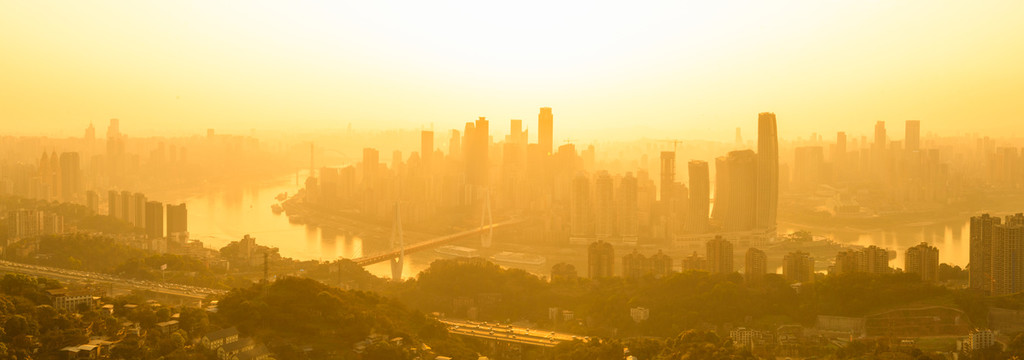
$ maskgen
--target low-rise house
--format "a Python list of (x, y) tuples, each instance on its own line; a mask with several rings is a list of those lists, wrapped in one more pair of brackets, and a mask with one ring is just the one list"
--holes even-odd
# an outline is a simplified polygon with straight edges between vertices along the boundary
[(209, 333), (203, 336), (200, 341), (205, 348), (212, 350), (216, 350), (225, 345), (238, 341), (239, 335), (236, 327), (230, 327)]

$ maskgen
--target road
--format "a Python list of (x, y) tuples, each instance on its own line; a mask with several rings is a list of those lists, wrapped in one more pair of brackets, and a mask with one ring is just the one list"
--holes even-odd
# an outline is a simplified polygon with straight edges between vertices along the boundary
[(564, 341), (578, 340), (589, 341), (589, 337), (585, 337), (571, 334), (532, 329), (504, 324), (488, 323), (454, 319), (437, 319), (448, 327), (450, 333), (460, 335), (506, 342), (545, 347), (552, 347)]
[(81, 282), (87, 281), (112, 284), (118, 286), (138, 290), (146, 290), (164, 294), (201, 299), (212, 294), (225, 294), (226, 290), (221, 290), (171, 283), (147, 281), (121, 278), (106, 274), (26, 264), (0, 260), (0, 271), (4, 271), (25, 274), (40, 277)]

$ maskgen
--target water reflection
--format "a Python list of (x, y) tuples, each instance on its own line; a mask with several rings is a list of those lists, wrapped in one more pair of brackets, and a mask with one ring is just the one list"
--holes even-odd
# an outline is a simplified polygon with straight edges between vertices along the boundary
[[(959, 221), (936, 223), (926, 225), (906, 226), (899, 227), (893, 230), (869, 230), (865, 231), (852, 229), (814, 229), (810, 230), (813, 234), (829, 237), (840, 243), (867, 246), (873, 245), (895, 251), (896, 256), (889, 264), (893, 267), (903, 268), (905, 263), (905, 251), (909, 248), (924, 242), (939, 249), (940, 262), (963, 267), (969, 263), (969, 218)], [(803, 228), (794, 226), (779, 227), (785, 233), (790, 233)]]

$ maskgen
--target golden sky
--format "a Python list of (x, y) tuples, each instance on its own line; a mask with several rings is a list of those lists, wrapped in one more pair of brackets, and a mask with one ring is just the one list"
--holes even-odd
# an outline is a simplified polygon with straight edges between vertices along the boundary
[(130, 135), (201, 132), (209, 126), (220, 130), (279, 129), (376, 128), (435, 126), (437, 130), (455, 128), (482, 115), (496, 122), (494, 134), (506, 134), (508, 119), (519, 118), (534, 130), (539, 106), (554, 107), (556, 139), (642, 136), (731, 140), (737, 125), (752, 139), (758, 111), (773, 111), (778, 115), (780, 136), (793, 137), (844, 130), (854, 134), (870, 134), (875, 120), (889, 121), (892, 135), (902, 137), (902, 120), (922, 119), (922, 132), (1013, 134), (1024, 126), (1024, 1), (723, 1), (615, 2), (367, 1), (363, 2), (247, 1), (21, 1), (0, 1), (0, 122), (3, 133), (79, 136), (91, 120), (103, 132), (108, 118), (121, 118), (122, 130)]

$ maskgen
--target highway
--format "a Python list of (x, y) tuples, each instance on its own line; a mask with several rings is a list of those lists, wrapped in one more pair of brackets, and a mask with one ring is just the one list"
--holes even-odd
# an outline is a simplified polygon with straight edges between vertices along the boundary
[(452, 319), (437, 319), (447, 326), (450, 333), (460, 335), (526, 345), (546, 347), (552, 347), (564, 341), (571, 341), (576, 340), (589, 341), (589, 337), (578, 336), (571, 334), (532, 329), (504, 324), (489, 323)]
[(146, 290), (169, 295), (202, 299), (211, 294), (224, 294), (228, 291), (172, 283), (148, 281), (121, 278), (106, 274), (25, 264), (0, 260), (0, 271), (18, 273), (41, 277), (68, 281), (105, 283), (136, 290)]

